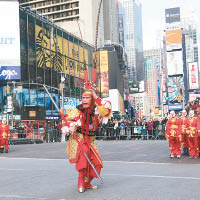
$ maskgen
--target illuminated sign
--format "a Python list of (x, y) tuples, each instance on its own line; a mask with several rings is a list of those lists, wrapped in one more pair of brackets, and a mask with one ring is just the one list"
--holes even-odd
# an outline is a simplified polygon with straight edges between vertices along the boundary
[(182, 110), (183, 108), (183, 104), (169, 104), (168, 107), (169, 112), (171, 110)]
[(182, 75), (183, 73), (183, 60), (182, 51), (173, 51), (171, 52), (167, 52), (167, 66), (168, 76), (171, 75)]
[(188, 63), (189, 77), (189, 83), (190, 89), (198, 89), (199, 87), (199, 83), (198, 72), (199, 74), (198, 66), (196, 62), (192, 63)]
[[(20, 79), (20, 67), (21, 63), (20, 58), (20, 45), (19, 14), (19, 2), (17, 1), (0, 1), (0, 25), (1, 29), (0, 34), (0, 66), (1, 70), (0, 75), (0, 80), (13, 80)], [(7, 68), (10, 67), (10, 69)]]
[(181, 29), (176, 29), (178, 30), (167, 30), (165, 31), (166, 37), (166, 45), (167, 51), (171, 51), (177, 49), (181, 49), (182, 47), (182, 33)]
[(166, 23), (169, 23), (180, 22), (180, 8), (178, 7), (174, 8), (165, 9), (165, 17)]
[(52, 32), (50, 28), (43, 27), (36, 25), (36, 46), (37, 64), (37, 68), (41, 68), (45, 66), (47, 68), (51, 68), (56, 71), (58, 70), (74, 76), (77, 77), (84, 78), (84, 70), (88, 70), (88, 50), (81, 45), (76, 44), (72, 37), (69, 39), (60, 36), (54, 32)]
[(184, 84), (184, 80), (182, 76), (178, 76), (180, 77), (168, 77), (168, 97), (166, 99), (172, 103), (179, 102), (179, 100), (184, 101), (184, 93), (185, 89)]
[(36, 111), (29, 111), (29, 117), (36, 117)]
[(3, 66), (1, 67), (0, 68), (0, 80), (20, 80), (21, 78), (21, 68), (17, 66)]

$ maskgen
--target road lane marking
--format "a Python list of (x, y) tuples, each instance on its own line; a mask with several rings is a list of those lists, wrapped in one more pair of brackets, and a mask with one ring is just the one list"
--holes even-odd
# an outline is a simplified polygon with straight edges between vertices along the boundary
[(24, 200), (30, 199), (32, 199), (35, 200), (33, 199), (38, 200), (48, 200), (48, 198), (33, 197), (24, 196), (18, 195), (0, 195), (0, 198), (10, 198), (14, 199), (12, 198), (17, 199), (26, 199)]
[[(132, 164), (142, 164), (159, 165), (170, 165), (179, 164), (184, 165), (184, 164), (186, 165), (191, 164), (200, 165), (200, 163), (182, 163), (178, 161), (182, 161), (181, 160), (177, 160), (177, 162), (150, 162), (146, 161), (148, 162), (142, 161), (110, 161), (108, 160), (104, 161), (103, 159), (103, 163), (120, 163), (125, 164), (123, 163)], [(68, 158), (57, 159), (53, 158), (23, 158), (17, 157), (19, 158), (9, 157), (0, 157), (0, 161), (2, 159), (8, 159), (25, 160), (36, 160), (53, 161), (67, 161), (68, 164)], [(197, 159), (196, 161), (198, 161)]]
[(135, 177), (150, 178), (157, 178), (172, 179), (180, 179), (195, 180), (200, 180), (200, 177), (187, 177), (171, 176), (165, 176), (149, 175), (145, 175), (129, 174), (106, 174), (106, 173), (102, 175), (107, 176), (118, 176), (131, 177)]
[(24, 171), (24, 169), (20, 169), (12, 168), (14, 169), (10, 168), (11, 169), (7, 168), (0, 168), (0, 170), (4, 170), (13, 171)]
[(0, 159), (9, 159), (24, 160), (48, 160), (59, 161), (57, 160), (61, 161), (65, 160), (68, 161), (68, 158), (57, 159), (51, 158), (53, 159), (49, 158), (27, 158), (13, 157), (0, 157)]
[(113, 163), (120, 163), (135, 164), (154, 164), (159, 165), (159, 164), (163, 165), (167, 164), (168, 165), (169, 164), (170, 165), (175, 163), (166, 163), (162, 162), (164, 163), (158, 162), (146, 162), (142, 161), (144, 162), (140, 161), (141, 162), (137, 161), (104, 161), (102, 162)]

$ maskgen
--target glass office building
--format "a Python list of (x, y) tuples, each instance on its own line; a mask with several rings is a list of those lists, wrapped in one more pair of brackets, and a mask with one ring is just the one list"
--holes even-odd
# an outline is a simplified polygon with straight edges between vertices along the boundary
[[(80, 39), (65, 31), (55, 25), (48, 19), (40, 16), (33, 11), (21, 7), (19, 8), (20, 38), (21, 72), (21, 79), (17, 80), (12, 80), (12, 79), (1, 82), (0, 90), (1, 90), (0, 96), (1, 106), (0, 110), (1, 114), (6, 113), (8, 108), (7, 96), (9, 92), (12, 97), (12, 101), (14, 109), (13, 114), (20, 120), (23, 106), (37, 106), (44, 107), (47, 116), (54, 116), (58, 114), (49, 97), (42, 86), (44, 83), (48, 88), (53, 98), (59, 107), (61, 109), (63, 101), (64, 103), (64, 108), (70, 108), (78, 104), (81, 97), (81, 93), (83, 92), (84, 70), (88, 68), (89, 72), (92, 65), (92, 55), (93, 47)], [(60, 88), (64, 88), (62, 93)], [(62, 95), (63, 95), (64, 99), (62, 102)], [(61, 79), (62, 81), (62, 87), (61, 86)]]
[(142, 21), (142, 8), (141, 3), (137, 0), (119, 0), (120, 6), (120, 8), (119, 13), (124, 15), (125, 17), (124, 35), (125, 47), (127, 55), (128, 67), (128, 80), (133, 82), (140, 81), (144, 80), (144, 67), (143, 46), (143, 42)]

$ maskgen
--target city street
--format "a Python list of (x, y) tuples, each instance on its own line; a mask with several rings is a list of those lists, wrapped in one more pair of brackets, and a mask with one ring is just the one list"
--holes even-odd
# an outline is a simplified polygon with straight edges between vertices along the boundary
[(0, 199), (3, 200), (134, 200), (189, 200), (200, 200), (200, 194), (199, 190), (200, 180), (200, 160), (194, 160), (184, 157), (179, 160), (169, 158), (169, 149), (166, 141), (146, 141), (139, 140), (135, 141), (98, 141), (100, 152), (104, 163), (104, 167), (101, 174), (104, 181), (103, 186), (97, 179), (92, 182), (100, 187), (98, 190), (88, 190), (84, 193), (78, 193), (76, 188), (77, 184), (77, 174), (72, 164), (69, 164), (65, 154), (66, 142), (58, 143), (32, 144), (24, 145), (11, 145), (9, 154), (0, 154)]

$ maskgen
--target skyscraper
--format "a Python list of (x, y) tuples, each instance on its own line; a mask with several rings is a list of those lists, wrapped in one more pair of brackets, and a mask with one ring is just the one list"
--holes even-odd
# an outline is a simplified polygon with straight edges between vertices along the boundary
[(117, 0), (104, 0), (103, 2), (103, 6), (104, 30), (104, 38), (105, 42), (108, 41), (115, 42), (113, 43), (118, 43), (119, 41), (118, 28), (117, 23), (118, 25), (118, 15), (117, 4)]
[(137, 0), (119, 0), (119, 14), (124, 14), (125, 18), (125, 24), (124, 29), (125, 29), (124, 33), (125, 43), (125, 47), (127, 55), (128, 65), (128, 77), (129, 81), (135, 81), (133, 82), (145, 80), (144, 79), (144, 68), (143, 47), (143, 43), (142, 22), (142, 8), (140, 2)]
[(183, 32), (185, 36), (186, 54), (186, 62), (198, 62), (199, 58), (198, 53), (198, 41), (197, 34), (198, 36), (197, 23), (196, 16), (193, 8), (191, 7), (182, 6), (180, 12), (181, 10), (181, 16), (180, 14), (181, 20), (181, 27), (183, 28)]
[(145, 71), (145, 75), (146, 89), (147, 95), (149, 98), (149, 102), (150, 108), (153, 112), (154, 108), (160, 106), (160, 84), (160, 74), (161, 56), (161, 50), (159, 49), (152, 49), (150, 50), (145, 50), (144, 53), (144, 59)]

